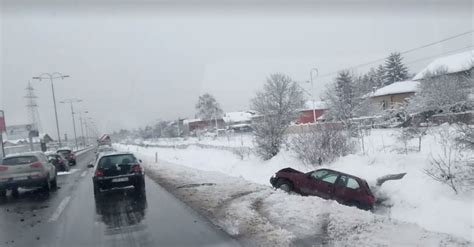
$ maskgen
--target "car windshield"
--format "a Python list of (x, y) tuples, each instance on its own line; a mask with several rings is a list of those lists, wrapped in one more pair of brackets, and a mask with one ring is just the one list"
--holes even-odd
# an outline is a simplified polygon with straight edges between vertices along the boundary
[(117, 155), (105, 156), (100, 159), (98, 163), (98, 167), (101, 168), (107, 168), (113, 166), (117, 164), (123, 165), (136, 164), (137, 162), (136, 158), (133, 155), (129, 154), (125, 154), (121, 155)]
[(0, 247), (33, 246), (142, 246), (146, 247), (227, 246), (474, 246), (474, 0), (0, 0), (0, 186)]
[(8, 166), (21, 165), (33, 163), (38, 161), (37, 157), (33, 156), (17, 156), (19, 157), (14, 157), (6, 158), (2, 160), (2, 164)]

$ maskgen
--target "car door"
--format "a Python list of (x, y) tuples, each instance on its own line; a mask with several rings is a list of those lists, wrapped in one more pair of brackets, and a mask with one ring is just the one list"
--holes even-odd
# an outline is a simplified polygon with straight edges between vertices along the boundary
[(309, 185), (310, 190), (308, 194), (315, 195), (327, 199), (332, 199), (335, 187), (335, 183), (339, 177), (339, 173), (329, 170), (321, 169), (323, 170), (317, 170), (311, 173), (309, 177), (310, 180)]
[(334, 197), (338, 202), (343, 203), (355, 202), (359, 201), (358, 194), (359, 196), (361, 188), (360, 186), (356, 179), (352, 178), (351, 176), (345, 175), (341, 175), (337, 181), (335, 185)]

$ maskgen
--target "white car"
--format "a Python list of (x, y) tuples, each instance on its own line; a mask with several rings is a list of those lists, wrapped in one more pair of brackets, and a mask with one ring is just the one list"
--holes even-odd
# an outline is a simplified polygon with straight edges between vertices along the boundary
[(41, 152), (34, 152), (30, 153), (24, 153), (8, 156), (3, 159), (0, 165), (0, 196), (6, 196), (6, 190), (12, 190), (13, 194), (18, 194), (18, 188), (24, 188), (41, 187), (48, 192), (52, 189), (57, 188), (57, 170), (55, 166), (49, 162), (45, 154)]

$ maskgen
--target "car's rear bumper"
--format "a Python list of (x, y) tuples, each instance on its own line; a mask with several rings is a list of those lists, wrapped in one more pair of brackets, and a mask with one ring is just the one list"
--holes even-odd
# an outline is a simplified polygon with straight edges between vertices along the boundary
[(39, 187), (43, 186), (46, 180), (46, 178), (45, 177), (41, 177), (35, 178), (28, 177), (28, 179), (22, 180), (13, 180), (11, 179), (7, 181), (4, 181), (0, 182), (0, 190), (11, 189), (21, 187), (26, 188)]
[[(124, 187), (130, 186), (137, 185), (143, 182), (144, 176), (143, 174), (131, 174), (129, 175), (125, 175), (110, 177), (95, 177), (94, 176), (93, 181), (97, 187), (98, 186), (101, 189), (108, 189)], [(119, 180), (124, 180), (122, 179), (127, 179), (127, 181), (116, 181)]]

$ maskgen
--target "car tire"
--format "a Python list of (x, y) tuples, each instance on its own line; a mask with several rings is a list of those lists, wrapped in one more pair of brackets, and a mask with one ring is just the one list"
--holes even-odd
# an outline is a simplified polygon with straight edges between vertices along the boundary
[(282, 190), (288, 193), (292, 191), (293, 189), (293, 187), (290, 181), (283, 179), (279, 179), (277, 182), (276, 186), (277, 188)]
[(93, 184), (94, 196), (96, 197), (100, 196), (101, 191), (100, 190), (99, 186), (94, 182)]
[(47, 178), (42, 187), (43, 191), (44, 191), (48, 193), (51, 191), (51, 183), (49, 179), (50, 178)]
[(16, 197), (15, 198), (19, 197), (19, 193), (20, 195), (18, 188), (13, 188), (11, 191), (11, 193), (12, 197)]
[(144, 178), (141, 178), (138, 183), (134, 185), (135, 189), (138, 193), (142, 193), (145, 192), (145, 183)]
[(57, 174), (54, 179), (51, 183), (51, 188), (55, 190), (58, 188), (57, 183)]

